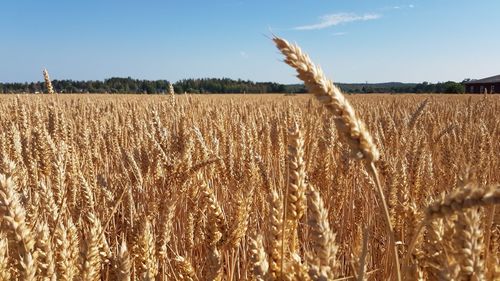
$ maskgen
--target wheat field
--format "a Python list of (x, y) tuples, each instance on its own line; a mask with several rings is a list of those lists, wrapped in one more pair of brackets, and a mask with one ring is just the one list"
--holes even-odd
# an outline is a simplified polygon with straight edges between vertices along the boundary
[[(1, 232), (0, 263), (1, 280), (193, 280), (310, 280), (309, 273), (315, 268), (330, 279), (349, 280), (384, 280), (395, 276), (384, 223), (374, 190), (375, 184), (362, 163), (352, 157), (351, 149), (340, 139), (331, 115), (310, 95), (288, 96), (277, 95), (217, 96), (147, 96), (66, 95), (62, 96), (4, 96), (0, 98), (0, 151), (3, 160), (0, 171)], [(431, 201), (466, 185), (484, 189), (499, 181), (500, 97), (393, 95), (353, 95), (348, 98), (367, 124), (380, 151), (379, 171), (388, 205), (400, 256), (405, 256), (412, 235)], [(403, 276), (410, 280), (493, 280), (498, 273), (500, 217), (493, 205), (449, 214), (433, 220), (418, 240), (410, 261), (402, 265)], [(291, 184), (314, 186), (314, 190), (292, 197)], [(297, 211), (291, 212), (291, 198), (295, 198)], [(289, 211), (282, 215), (285, 198)]]
[(0, 97), (0, 280), (351, 280), (500, 280), (500, 190), (500, 96), (444, 95), (344, 95), (298, 47), (280, 38), (273, 38), (276, 45), (313, 95), (174, 95), (153, 96), (135, 95), (8, 95)]

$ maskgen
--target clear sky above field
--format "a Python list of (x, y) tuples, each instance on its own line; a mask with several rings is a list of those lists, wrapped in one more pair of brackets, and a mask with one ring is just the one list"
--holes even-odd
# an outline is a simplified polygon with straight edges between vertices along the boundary
[(479, 78), (500, 74), (500, 23), (498, 19), (500, 4), (498, 0), (473, 1), (469, 0), (358, 1), (348, 0), (250, 0), (237, 1), (221, 0), (208, 1), (180, 0), (176, 1), (154, 0), (87, 0), (83, 1), (53, 0), (3, 0), (0, 4), (0, 82), (42, 81), (41, 70), (47, 66), (53, 79), (67, 79), (82, 80), (129, 76), (142, 79), (165, 79), (173, 81), (184, 78), (223, 77), (290, 83), (298, 81), (290, 68), (280, 62), (281, 58), (268, 37), (271, 32), (297, 42), (321, 65), (329, 76), (340, 82), (377, 82), (394, 81), (411, 82), (456, 80), (460, 81), (465, 78)]

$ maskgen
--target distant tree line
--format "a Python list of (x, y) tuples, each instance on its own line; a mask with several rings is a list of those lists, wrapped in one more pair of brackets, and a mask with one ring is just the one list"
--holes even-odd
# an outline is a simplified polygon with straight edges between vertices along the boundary
[[(176, 93), (266, 93), (303, 93), (307, 92), (303, 84), (296, 84), (288, 85), (271, 82), (255, 82), (247, 80), (235, 80), (227, 78), (218, 79), (214, 78), (207, 78), (205, 79), (184, 79), (173, 84)], [(148, 94), (160, 94), (168, 92), (168, 86), (170, 82), (167, 80), (140, 80), (129, 78), (112, 78), (101, 81), (84, 81), (62, 80), (53, 80), (52, 85), (57, 93), (125, 93)], [(449, 81), (441, 83), (430, 83), (426, 82), (420, 83), (384, 83), (370, 84), (366, 83), (338, 84), (343, 91), (350, 93), (465, 93), (465, 88), (463, 83)], [(45, 82), (32, 82), (30, 83), (0, 83), (0, 93), (40, 93), (45, 92)]]
[(450, 81), (446, 82), (430, 83), (429, 82), (417, 83), (404, 83), (392, 82), (388, 83), (364, 84), (339, 84), (339, 87), (344, 91), (350, 93), (455, 93), (459, 94), (465, 92), (464, 82), (461, 83)]
[(226, 78), (220, 79), (215, 79), (184, 79), (174, 84), (174, 88), (177, 93), (181, 93), (185, 92), (192, 93), (286, 93), (287, 91), (286, 85), (270, 82), (257, 82), (241, 80), (234, 80)]

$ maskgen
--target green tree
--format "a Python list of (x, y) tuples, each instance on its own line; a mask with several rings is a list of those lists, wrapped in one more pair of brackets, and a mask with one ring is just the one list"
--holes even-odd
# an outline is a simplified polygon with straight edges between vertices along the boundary
[(452, 93), (461, 94), (465, 92), (465, 87), (463, 84), (450, 81), (444, 83), (444, 93)]

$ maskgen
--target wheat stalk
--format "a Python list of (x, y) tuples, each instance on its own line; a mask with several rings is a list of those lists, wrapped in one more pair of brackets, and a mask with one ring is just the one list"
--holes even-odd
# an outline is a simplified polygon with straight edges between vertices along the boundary
[(273, 40), (278, 48), (285, 56), (285, 62), (297, 70), (298, 78), (302, 80), (310, 92), (315, 94), (315, 96), (326, 108), (334, 114), (335, 118), (335, 122), (339, 132), (350, 146), (355, 158), (365, 160), (375, 180), (379, 199), (382, 204), (387, 231), (387, 234), (392, 244), (394, 261), (398, 280), (401, 280), (401, 277), (398, 252), (395, 242), (394, 234), (387, 205), (376, 168), (374, 163), (379, 160), (380, 154), (363, 122), (357, 116), (353, 108), (338, 88), (330, 80), (325, 77), (321, 68), (314, 65), (307, 54), (303, 53), (298, 46), (278, 37), (274, 37)]

